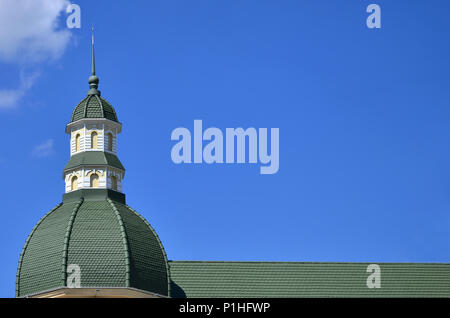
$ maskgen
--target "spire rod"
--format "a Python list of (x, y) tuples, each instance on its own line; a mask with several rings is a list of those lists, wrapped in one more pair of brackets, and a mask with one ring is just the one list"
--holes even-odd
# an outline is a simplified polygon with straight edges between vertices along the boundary
[(94, 28), (92, 25), (92, 75), (95, 75), (95, 63), (94, 46)]

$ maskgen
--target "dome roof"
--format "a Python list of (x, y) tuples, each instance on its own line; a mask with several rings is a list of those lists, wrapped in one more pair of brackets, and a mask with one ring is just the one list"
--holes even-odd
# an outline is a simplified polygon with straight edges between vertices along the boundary
[(98, 94), (88, 94), (88, 96), (78, 103), (74, 110), (72, 115), (71, 122), (73, 122), (85, 118), (105, 118), (113, 121), (118, 122), (117, 116), (115, 111), (111, 104), (108, 102)]
[(75, 264), (80, 267), (81, 287), (131, 287), (162, 295), (169, 296), (169, 276), (167, 258), (163, 247), (156, 233), (147, 221), (135, 211), (125, 204), (124, 194), (104, 189), (82, 189), (65, 194), (63, 201), (40, 220), (27, 239), (21, 254), (18, 268), (16, 286), (16, 297), (21, 297), (54, 289), (66, 287), (68, 265)]

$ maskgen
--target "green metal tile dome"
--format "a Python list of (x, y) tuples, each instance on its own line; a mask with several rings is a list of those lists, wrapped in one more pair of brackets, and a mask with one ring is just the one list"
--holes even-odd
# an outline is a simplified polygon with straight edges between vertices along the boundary
[(43, 217), (34, 228), (26, 241), (20, 257), (16, 282), (16, 297), (22, 297), (67, 286), (67, 267), (72, 264), (79, 265), (81, 276), (81, 287), (93, 288), (98, 287), (130, 287), (165, 296), (169, 296), (169, 270), (166, 253), (156, 233), (147, 221), (135, 211), (125, 204), (125, 195), (114, 191), (105, 189), (81, 189), (64, 195), (63, 202)]
[(71, 123), (81, 119), (86, 118), (105, 118), (113, 121), (118, 122), (118, 118), (114, 109), (110, 103), (100, 96), (100, 92), (97, 90), (98, 94), (94, 92), (86, 97), (81, 101), (78, 104), (75, 108), (72, 114)]

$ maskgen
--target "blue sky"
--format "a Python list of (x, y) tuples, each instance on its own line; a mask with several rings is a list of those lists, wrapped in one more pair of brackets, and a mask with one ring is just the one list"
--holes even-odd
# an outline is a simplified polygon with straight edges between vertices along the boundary
[[(170, 260), (404, 262), (450, 262), (450, 56), (448, 12), (450, 5), (447, 1), (174, 1), (76, 1), (81, 6), (81, 29), (67, 29), (65, 9), (56, 19), (56, 24), (34, 36), (33, 45), (25, 29), (22, 42), (14, 47), (0, 35), (0, 99), (16, 94), (0, 108), (0, 164), (2, 168), (0, 237), (1, 247), (0, 297), (13, 297), (17, 262), (26, 237), (40, 218), (63, 199), (62, 169), (69, 159), (69, 137), (64, 133), (73, 109), (86, 94), (90, 72), (90, 26), (95, 23), (96, 65), (102, 94), (115, 108), (124, 129), (118, 140), (118, 155), (127, 170), (123, 185), (128, 204), (142, 214), (158, 232)], [(202, 119), (204, 127), (280, 128), (280, 170), (274, 175), (260, 175), (259, 164), (174, 164), (170, 158), (172, 130), (178, 127), (193, 129), (193, 119)], [(372, 2), (381, 6), (382, 29), (367, 29), (365, 8)], [(39, 20), (39, 9), (34, 16), (14, 20), (16, 24), (6, 26), (19, 32)], [(11, 6), (0, 6), (0, 15), (11, 15)]]

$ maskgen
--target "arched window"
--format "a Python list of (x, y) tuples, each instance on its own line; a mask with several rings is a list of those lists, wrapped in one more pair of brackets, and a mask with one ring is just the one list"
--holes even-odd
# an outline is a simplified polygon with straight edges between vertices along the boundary
[(90, 187), (93, 188), (98, 188), (99, 184), (99, 177), (96, 173), (92, 173), (94, 174), (91, 174), (90, 179)]
[(81, 151), (80, 150), (80, 134), (77, 134), (75, 138), (75, 152)]
[(115, 176), (111, 176), (111, 188), (116, 191), (117, 191), (117, 177)]
[(108, 146), (107, 150), (112, 152), (113, 150), (113, 137), (112, 133), (108, 133)]
[(97, 132), (93, 131), (95, 132), (92, 132), (91, 137), (91, 148), (93, 149), (97, 149), (98, 145), (98, 136)]
[(71, 191), (77, 190), (78, 184), (78, 178), (75, 176), (74, 175), (71, 179)]

